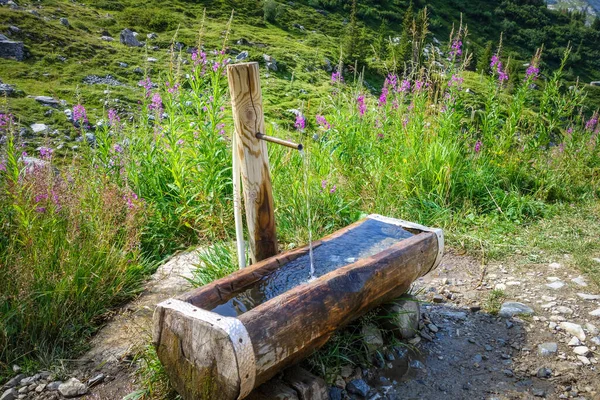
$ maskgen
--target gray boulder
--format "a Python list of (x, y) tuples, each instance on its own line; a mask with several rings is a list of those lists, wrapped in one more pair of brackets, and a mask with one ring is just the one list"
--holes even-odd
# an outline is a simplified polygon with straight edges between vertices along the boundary
[(13, 59), (19, 61), (23, 61), (25, 57), (25, 51), (23, 42), (10, 40), (4, 35), (0, 34), (0, 58)]
[(66, 382), (60, 385), (58, 388), (59, 393), (63, 396), (67, 398), (82, 396), (88, 392), (88, 387), (77, 379), (75, 378), (71, 378)]
[(0, 80), (0, 96), (10, 96), (15, 93), (15, 91), (14, 87), (8, 84), (4, 83)]
[(109, 36), (101, 36), (101, 38), (100, 39), (104, 41), (110, 42), (114, 41), (114, 38)]
[(60, 103), (59, 102), (59, 101), (49, 96), (36, 96), (35, 99), (36, 101), (45, 106), (54, 107), (58, 107)]
[(267, 70), (274, 71), (275, 73), (278, 69), (276, 61), (274, 58), (266, 54), (263, 54), (263, 58), (266, 64)]
[(392, 332), (396, 336), (401, 339), (411, 339), (417, 334), (420, 317), (420, 306), (417, 299), (412, 296), (405, 296), (394, 301), (394, 302), (381, 306), (379, 314), (381, 316), (380, 323), (383, 328)]
[(68, 27), (70, 27), (70, 23), (69, 23), (68, 19), (63, 17), (64, 18), (60, 18), (60, 22), (63, 26)]
[(516, 302), (506, 302), (502, 304), (502, 305), (500, 310), (498, 314), (499, 316), (508, 318), (512, 317), (516, 315), (530, 315), (534, 314), (534, 310), (522, 303)]
[(158, 38), (158, 35), (155, 33), (148, 33), (147, 35), (147, 39), (153, 40)]
[(10, 388), (3, 392), (4, 393), (0, 396), (0, 400), (16, 400), (18, 397), (18, 391), (14, 388)]
[(248, 51), (241, 51), (236, 57), (236, 61), (241, 61), (246, 60), (249, 56), (249, 55)]
[(136, 36), (132, 30), (126, 28), (121, 31), (120, 36), (120, 42), (125, 45), (127, 46), (134, 47), (139, 47), (143, 46), (143, 44), (137, 40)]
[(590, 82), (590, 85), (593, 86), (600, 86), (600, 81), (594, 81)]
[(48, 132), (48, 127), (46, 124), (40, 123), (35, 123), (30, 126), (30, 127), (34, 134), (43, 134)]

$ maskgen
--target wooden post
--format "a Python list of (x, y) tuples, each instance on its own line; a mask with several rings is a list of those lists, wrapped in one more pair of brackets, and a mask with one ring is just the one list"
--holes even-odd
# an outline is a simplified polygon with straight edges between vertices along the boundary
[(233, 157), (238, 157), (241, 170), (241, 176), (243, 184), (243, 192), (252, 262), (257, 262), (277, 254), (278, 250), (275, 226), (272, 186), (270, 177), (268, 156), (265, 142), (256, 137), (257, 133), (265, 133), (265, 126), (262, 101), (262, 96), (258, 63), (243, 63), (227, 66), (227, 72), (233, 113), (236, 141), (236, 145), (233, 150)]

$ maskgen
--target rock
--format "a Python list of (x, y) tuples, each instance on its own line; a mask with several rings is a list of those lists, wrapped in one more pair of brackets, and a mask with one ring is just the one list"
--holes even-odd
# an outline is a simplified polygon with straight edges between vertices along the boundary
[(383, 346), (383, 339), (381, 331), (374, 325), (370, 324), (364, 324), (361, 329), (362, 339), (366, 346), (369, 352), (374, 352)]
[(70, 27), (70, 23), (69, 23), (68, 19), (63, 17), (64, 18), (60, 18), (60, 20), (59, 20), (62, 25), (66, 27)]
[(565, 286), (565, 283), (561, 281), (556, 281), (545, 285), (549, 288), (556, 290), (560, 289)]
[(88, 387), (92, 387), (104, 381), (105, 377), (105, 375), (101, 373), (90, 379), (89, 379), (87, 383)]
[(577, 295), (581, 298), (585, 300), (600, 300), (600, 295), (596, 295), (581, 293), (577, 293)]
[[(21, 380), (20, 385), (25, 386), (31, 385), (40, 379), (40, 374), (35, 374), (35, 375), (25, 378)], [(47, 164), (48, 163), (44, 164), (47, 165)]]
[(569, 333), (577, 337), (580, 341), (585, 341), (586, 337), (582, 327), (580, 325), (568, 322), (561, 322), (559, 325), (560, 328)]
[(559, 306), (554, 309), (554, 312), (561, 314), (568, 315), (572, 315), (574, 312), (571, 308), (564, 306)]
[(333, 386), (329, 388), (329, 399), (332, 400), (342, 400), (342, 389), (335, 386)]
[(432, 324), (427, 325), (427, 327), (431, 332), (436, 333), (440, 330), (439, 329), (435, 324), (431, 323)]
[(600, 81), (594, 81), (590, 82), (590, 85), (593, 86), (600, 86)]
[(19, 27), (12, 25), (8, 27), (9, 32), (12, 34), (16, 34), (20, 33), (21, 29)]
[(88, 392), (88, 387), (75, 378), (71, 378), (66, 382), (61, 384), (58, 388), (59, 393), (65, 397), (69, 398), (74, 397), (82, 396)]
[(235, 57), (236, 61), (241, 61), (246, 60), (249, 56), (249, 55), (248, 51), (242, 51)]
[(120, 42), (125, 45), (127, 46), (134, 47), (140, 47), (144, 45), (138, 41), (134, 32), (129, 29), (125, 28), (127, 29), (123, 29), (120, 33)]
[(10, 388), (3, 392), (4, 393), (0, 396), (0, 400), (16, 400), (18, 396), (18, 391), (14, 388)]
[(590, 312), (590, 313), (588, 314), (596, 317), (600, 317), (600, 308), (599, 308), (595, 310)]
[(552, 370), (548, 368), (544, 367), (540, 367), (535, 375), (539, 378), (549, 378), (552, 374)]
[(539, 355), (544, 356), (550, 356), (556, 353), (558, 349), (558, 347), (557, 343), (552, 342), (549, 342), (538, 345), (538, 351)]
[(274, 58), (266, 54), (263, 54), (263, 58), (266, 64), (267, 70), (274, 71), (275, 73), (278, 69), (276, 61)]
[(435, 294), (437, 295), (434, 295), (432, 301), (435, 303), (441, 303), (445, 302), (445, 297), (439, 294)]
[(90, 85), (94, 85), (99, 84), (99, 85), (118, 86), (123, 86), (123, 84), (111, 75), (107, 75), (102, 77), (95, 75), (89, 75), (83, 78), (83, 83)]
[(25, 376), (24, 374), (18, 374), (18, 375), (9, 380), (4, 386), (6, 388), (11, 388), (17, 386)]
[(110, 42), (114, 41), (114, 38), (109, 36), (101, 36), (101, 38), (100, 39), (104, 41)]
[(142, 75), (144, 74), (144, 70), (140, 67), (136, 67), (133, 71), (134, 73)]
[(55, 381), (50, 383), (49, 383), (46, 388), (49, 391), (54, 391), (58, 390), (59, 386), (64, 382), (60, 381)]
[(545, 390), (541, 389), (533, 388), (532, 390), (532, 394), (536, 397), (545, 397), (546, 395), (546, 394)]
[(417, 299), (411, 296), (408, 296), (398, 299), (391, 303), (383, 305), (379, 314), (382, 316), (381, 322), (382, 328), (392, 331), (395, 335), (401, 339), (409, 339), (414, 337), (418, 329), (418, 324), (421, 316), (420, 311), (420, 307)]
[(15, 93), (15, 88), (11, 85), (4, 83), (3, 84), (1, 80), (0, 82), (0, 96), (6, 96), (8, 97)]
[(514, 302), (506, 302), (502, 304), (502, 305), (500, 310), (498, 314), (499, 316), (507, 318), (512, 317), (516, 315), (531, 315), (534, 313), (533, 309), (522, 303)]
[(594, 344), (598, 346), (600, 346), (600, 337), (594, 337), (589, 340)]
[(54, 107), (58, 107), (60, 103), (59, 102), (59, 101), (49, 96), (36, 96), (34, 99), (41, 104), (45, 106)]
[(576, 337), (574, 337), (569, 341), (568, 345), (571, 346), (577, 346), (581, 345), (581, 341)]
[(159, 60), (156, 58), (152, 57), (148, 57), (147, 60), (147, 62), (151, 63), (155, 63)]
[(555, 269), (559, 269), (563, 266), (559, 263), (555, 262), (549, 264), (549, 268)]
[[(120, 67), (125, 68), (127, 68), (129, 65), (128, 64), (123, 62), (120, 62), (118, 63)], [(108, 78), (108, 75), (107, 76)]]
[(587, 282), (585, 280), (582, 276), (578, 276), (578, 277), (571, 279), (571, 283), (572, 282), (580, 286), (584, 287), (588, 286)]
[(369, 385), (362, 379), (354, 379), (349, 382), (346, 386), (346, 391), (349, 393), (362, 396), (362, 397), (366, 397), (371, 389)]
[(158, 37), (158, 35), (156, 33), (152, 32), (153, 33), (149, 33), (146, 35), (147, 39), (152, 40), (157, 39)]
[(36, 386), (35, 391), (37, 393), (41, 393), (45, 389), (47, 385), (45, 384), (40, 384)]
[(12, 369), (14, 373), (20, 373), (22, 369), (21, 368), (20, 366), (15, 364), (15, 365), (12, 366)]
[(23, 61), (25, 57), (25, 50), (23, 42), (19, 41), (14, 41), (10, 40), (5, 36), (0, 34), (0, 58), (13, 59), (19, 61)]
[(589, 348), (585, 346), (578, 346), (573, 349), (573, 350), (575, 354), (582, 356), (587, 356), (590, 352)]
[(580, 361), (585, 365), (590, 365), (591, 363), (589, 359), (587, 357), (578, 355), (577, 358)]
[(48, 126), (42, 123), (35, 123), (30, 126), (31, 130), (36, 134), (45, 133), (47, 133), (48, 129)]
[(331, 72), (333, 71), (333, 67), (331, 62), (328, 58), (324, 58), (324, 65), (323, 67), (326, 72)]
[(585, 330), (591, 335), (598, 335), (600, 332), (600, 330), (594, 325), (588, 322), (584, 326)]

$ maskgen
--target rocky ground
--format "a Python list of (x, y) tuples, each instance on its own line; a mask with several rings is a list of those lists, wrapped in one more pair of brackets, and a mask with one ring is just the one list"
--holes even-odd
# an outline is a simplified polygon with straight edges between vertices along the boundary
[[(600, 344), (600, 290), (561, 259), (549, 264), (533, 264), (521, 265), (512, 262), (487, 265), (484, 269), (477, 260), (449, 252), (436, 271), (416, 282), (414, 290), (421, 301), (421, 316), (418, 335), (408, 341), (406, 346), (398, 346), (382, 351), (379, 366), (365, 369), (346, 366), (328, 389), (330, 399), (519, 399), (538, 398), (555, 399), (572, 398), (593, 400), (600, 398), (600, 382), (598, 371)], [(132, 354), (148, 341), (153, 305), (162, 299), (187, 290), (187, 281), (180, 276), (190, 274), (190, 268), (197, 260), (195, 253), (187, 253), (173, 259), (162, 267), (150, 283), (145, 294), (119, 312), (93, 340), (92, 348), (60, 382), (47, 371), (28, 377), (20, 375), (5, 386), (1, 400), (24, 399), (55, 399), (80, 396), (89, 399), (120, 399), (139, 388), (132, 371)], [(499, 309), (498, 316), (485, 311)], [(292, 394), (289, 399), (299, 398)]]

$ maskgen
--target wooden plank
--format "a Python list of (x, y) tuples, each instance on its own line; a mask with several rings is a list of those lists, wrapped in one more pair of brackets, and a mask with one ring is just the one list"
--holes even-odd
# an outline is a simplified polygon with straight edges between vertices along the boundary
[(227, 65), (227, 71), (232, 107), (237, 147), (233, 151), (233, 157), (238, 157), (243, 185), (243, 193), (251, 254), (253, 262), (261, 261), (278, 253), (278, 249), (275, 226), (274, 205), (267, 150), (265, 142), (256, 138), (256, 133), (265, 133), (265, 128), (258, 62)]
[(327, 342), (335, 330), (343, 326), (381, 304), (399, 297), (408, 290), (412, 282), (428, 271), (437, 256), (437, 236), (433, 233), (425, 232), (395, 244), (385, 251), (334, 271), (308, 284), (299, 286), (242, 314), (239, 319), (247, 329), (255, 351), (257, 385), (265, 382), (281, 370), (302, 360)]

